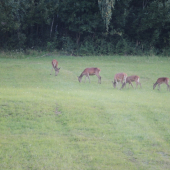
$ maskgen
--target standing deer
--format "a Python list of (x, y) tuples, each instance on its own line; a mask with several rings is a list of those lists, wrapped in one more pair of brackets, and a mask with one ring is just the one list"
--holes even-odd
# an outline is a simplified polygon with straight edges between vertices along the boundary
[(116, 75), (115, 73), (114, 79), (114, 83), (112, 80), (113, 86), (115, 89), (117, 84), (118, 84), (118, 86), (120, 81), (122, 85), (124, 80), (125, 83), (127, 76), (127, 74), (125, 73), (117, 73)]
[(98, 78), (98, 83), (102, 84), (101, 83), (101, 76), (99, 74), (101, 70), (98, 68), (86, 68), (81, 74), (78, 78), (78, 81), (81, 82), (83, 76), (86, 76), (85, 78), (85, 82), (86, 82), (86, 78), (87, 76), (88, 77), (89, 81), (90, 84), (90, 77), (88, 76), (94, 75), (96, 75)]
[(126, 80), (122, 85), (121, 89), (124, 88), (124, 85), (125, 87), (128, 82), (130, 87), (130, 85), (134, 88), (132, 84), (132, 82), (136, 82), (136, 89), (138, 85), (139, 84), (142, 89), (141, 83), (139, 81), (140, 77), (136, 75), (131, 75), (133, 76), (128, 76), (126, 79)]
[(160, 77), (162, 78), (158, 78), (156, 82), (153, 86), (153, 91), (155, 88), (157, 84), (158, 86), (158, 90), (160, 90), (160, 85), (164, 83), (167, 85), (167, 90), (169, 90), (170, 92), (169, 79), (170, 78), (164, 77)]
[(54, 68), (55, 72), (55, 76), (57, 76), (59, 72), (60, 68), (57, 68), (58, 64), (58, 61), (54, 59), (52, 61), (52, 68), (50, 76), (51, 75)]

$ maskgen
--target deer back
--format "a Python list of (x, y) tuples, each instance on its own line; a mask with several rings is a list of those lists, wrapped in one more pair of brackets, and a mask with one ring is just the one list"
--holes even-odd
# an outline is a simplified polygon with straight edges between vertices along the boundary
[(53, 58), (52, 63), (53, 68), (57, 68), (58, 64), (58, 62), (55, 58), (54, 60)]
[(168, 84), (169, 82), (169, 78), (165, 77), (160, 77), (162, 78), (158, 78), (156, 82), (158, 84), (162, 84), (163, 83)]
[(117, 73), (116, 75), (115, 73), (114, 80), (116, 80), (121, 81), (125, 79), (127, 76), (127, 74), (125, 73)]
[(99, 74), (100, 70), (99, 68), (86, 68), (82, 73), (82, 75), (88, 75), (86, 74), (92, 75)]
[(135, 82), (133, 81), (138, 82), (139, 80), (139, 76), (135, 75), (131, 75), (133, 76), (129, 76), (126, 78), (126, 82)]

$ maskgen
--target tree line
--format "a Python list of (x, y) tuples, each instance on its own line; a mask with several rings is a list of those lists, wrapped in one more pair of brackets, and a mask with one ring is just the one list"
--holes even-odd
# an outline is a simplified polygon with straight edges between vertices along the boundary
[(15, 49), (22, 50), (32, 49), (43, 50), (63, 50), (69, 54), (80, 55), (97, 55), (101, 54), (106, 55), (118, 54), (129, 55), (163, 55), (170, 56), (170, 0), (1, 0), (0, 3), (0, 49), (4, 49), (11, 50)]

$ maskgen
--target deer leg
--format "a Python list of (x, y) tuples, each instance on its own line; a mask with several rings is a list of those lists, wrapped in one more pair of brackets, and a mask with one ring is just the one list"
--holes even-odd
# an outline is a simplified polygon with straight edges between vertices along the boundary
[(130, 83), (128, 81), (129, 87), (128, 85), (128, 90), (130, 87)]
[(160, 84), (158, 84), (158, 90), (160, 90)]
[(122, 84), (122, 88), (121, 86), (120, 90), (123, 89), (126, 84), (125, 82)]
[[(122, 85), (123, 88), (125, 86), (126, 89), (126, 84), (128, 83), (125, 80), (124, 83)], [(125, 79), (126, 80), (126, 79)], [(124, 86), (123, 85), (124, 85)]]
[(126, 81), (127, 77), (125, 75), (124, 79), (125, 87), (126, 88), (127, 81), (126, 83)]
[(126, 86), (125, 80), (123, 83), (123, 80), (121, 81), (122, 87), (120, 87), (120, 91), (124, 86)]
[(98, 74), (95, 75), (98, 77), (98, 83), (102, 84), (101, 83), (101, 76)]
[(115, 89), (117, 85), (117, 80), (114, 80), (115, 83), (116, 81)]
[(89, 74), (87, 76), (89, 80), (89, 84), (90, 83), (90, 79)]
[(141, 84), (142, 83), (138, 82), (141, 88), (142, 88)]
[(133, 88), (134, 88), (131, 82), (130, 83)]
[(119, 82), (121, 83), (120, 86), (119, 90), (120, 88), (121, 90), (121, 85), (123, 85), (123, 81)]
[(124, 81), (126, 84), (126, 78), (128, 77), (124, 77)]

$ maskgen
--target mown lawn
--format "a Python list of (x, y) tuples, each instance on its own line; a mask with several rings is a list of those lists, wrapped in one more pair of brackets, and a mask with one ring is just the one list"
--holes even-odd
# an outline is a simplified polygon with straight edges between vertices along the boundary
[[(122, 170), (155, 170), (170, 169), (170, 92), (167, 92), (166, 85), (161, 85), (161, 91), (153, 90), (153, 85), (158, 77), (166, 76), (170, 78), (170, 58), (146, 57), (138, 57), (98, 56), (84, 57), (62, 56), (51, 54), (51, 55), (40, 57), (27, 57), (22, 59), (0, 58), (0, 169), (5, 170), (12, 169), (16, 170), (31, 169), (36, 170), (43, 169), (54, 170), (52, 169), (71, 170), (82, 169), (97, 170), (95, 169)], [(114, 89), (111, 82), (117, 72), (126, 72), (129, 76), (136, 74), (140, 77), (142, 88), (135, 89), (129, 88), (121, 90)], [(91, 83), (82, 81), (80, 84), (77, 78), (86, 67), (99, 67), (101, 70), (102, 84), (97, 83), (98, 80), (96, 76), (91, 76)], [(51, 62), (54, 58), (58, 60), (61, 69), (58, 76), (50, 75), (51, 69)]]

